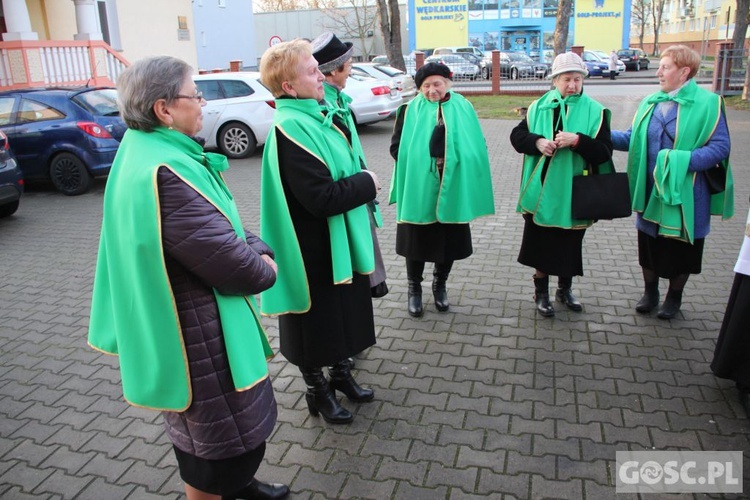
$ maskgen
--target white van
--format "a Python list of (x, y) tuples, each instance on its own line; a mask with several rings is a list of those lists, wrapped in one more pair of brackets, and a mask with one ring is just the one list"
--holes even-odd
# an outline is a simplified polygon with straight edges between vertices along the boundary
[(481, 58), (484, 58), (484, 52), (477, 47), (467, 46), (456, 46), (452, 47), (442, 47), (434, 49), (433, 55), (447, 54), (456, 53), (472, 53)]

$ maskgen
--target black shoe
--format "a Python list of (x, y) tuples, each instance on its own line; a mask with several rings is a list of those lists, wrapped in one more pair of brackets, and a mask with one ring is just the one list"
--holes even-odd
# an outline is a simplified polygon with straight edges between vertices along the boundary
[(289, 495), (290, 491), (287, 485), (276, 483), (264, 483), (257, 480), (253, 479), (251, 483), (242, 490), (232, 495), (227, 496), (223, 495), (221, 500), (279, 500), (285, 498)]
[(657, 317), (660, 319), (673, 319), (680, 310), (682, 292), (674, 293), (671, 289), (667, 294), (667, 295), (663, 304), (658, 308)]
[(637, 303), (635, 307), (636, 312), (643, 314), (648, 314), (659, 305), (659, 294), (646, 292)]
[(552, 317), (556, 314), (554, 308), (549, 299), (549, 294), (545, 292), (538, 292), (534, 297), (536, 304), (537, 311), (544, 317)]
[(374, 390), (363, 388), (354, 380), (347, 362), (342, 362), (329, 368), (329, 373), (330, 377), (329, 384), (331, 390), (342, 392), (349, 400), (360, 403), (374, 400)]
[(434, 281), (432, 286), (434, 299), (436, 308), (439, 312), (445, 312), (449, 310), (450, 305), (448, 301), (446, 286), (445, 282), (440, 283)]
[(353, 416), (348, 410), (341, 406), (323, 373), (322, 370), (314, 368), (300, 368), (307, 386), (307, 390), (305, 397), (309, 412), (313, 416), (322, 415), (325, 421), (332, 424), (346, 424), (353, 421)]
[(389, 291), (388, 287), (385, 281), (384, 281), (371, 288), (371, 297), (376, 298), (380, 298), (386, 295)]
[(581, 312), (583, 309), (582, 304), (578, 300), (572, 293), (571, 288), (558, 288), (556, 292), (556, 298), (559, 302), (563, 303), (566, 307), (572, 311), (577, 312)]
[(408, 294), (408, 312), (410, 316), (417, 318), (421, 317), (423, 314), (422, 293), (414, 293), (410, 291)]
[(740, 402), (744, 409), (748, 418), (750, 418), (750, 391), (746, 391), (739, 389), (739, 398)]

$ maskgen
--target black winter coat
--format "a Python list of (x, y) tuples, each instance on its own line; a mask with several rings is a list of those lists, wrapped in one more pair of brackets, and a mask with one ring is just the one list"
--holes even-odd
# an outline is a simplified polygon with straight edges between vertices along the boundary
[(251, 389), (241, 392), (234, 390), (213, 287), (225, 294), (251, 295), (259, 293), (273, 285), (276, 278), (274, 271), (261, 258), (262, 253), (273, 256), (272, 251), (257, 237), (247, 232), (247, 242), (237, 237), (229, 221), (211, 204), (169, 170), (161, 167), (157, 175), (163, 242), (167, 271), (174, 294), (188, 359), (193, 399), (191, 406), (185, 412), (162, 412), (168, 437), (179, 450), (206, 459), (224, 459), (244, 454), (263, 444), (273, 430), (278, 414), (270, 379), (266, 378)]
[[(372, 177), (363, 171), (335, 182), (324, 163), (280, 132), (276, 130), (280, 174), (283, 188), (305, 265), (311, 295), (311, 309), (303, 314), (287, 314), (279, 316), (280, 346), (282, 354), (294, 365), (315, 368), (330, 365), (354, 355), (375, 344), (374, 323), (369, 278), (355, 273), (351, 284), (333, 284), (332, 260), (327, 217), (345, 212), (374, 200), (377, 193)], [(345, 132), (349, 132), (339, 122), (334, 121)]]

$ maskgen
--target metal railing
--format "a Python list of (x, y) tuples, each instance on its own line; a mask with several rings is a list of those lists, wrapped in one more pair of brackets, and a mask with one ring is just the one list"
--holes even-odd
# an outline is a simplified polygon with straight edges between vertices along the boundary
[(46, 86), (107, 85), (113, 86), (119, 75), (130, 63), (103, 41), (14, 41), (12, 42), (0, 42), (0, 90)]
[(715, 61), (714, 78), (714, 91), (720, 95), (725, 96), (742, 94), (748, 67), (748, 55), (750, 51), (744, 48), (732, 49), (722, 49), (718, 51), (718, 56)]

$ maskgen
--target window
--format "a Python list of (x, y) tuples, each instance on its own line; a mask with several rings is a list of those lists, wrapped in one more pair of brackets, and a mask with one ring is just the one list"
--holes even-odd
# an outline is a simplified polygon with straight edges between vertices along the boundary
[(119, 110), (117, 106), (117, 91), (113, 89), (101, 89), (81, 93), (73, 98), (74, 101), (95, 114), (105, 116), (115, 116), (119, 115)]
[(221, 89), (217, 80), (201, 80), (195, 82), (197, 87), (199, 91), (203, 93), (203, 97), (206, 101), (210, 101), (219, 99), (223, 98), (223, 93), (222, 95)]
[(710, 21), (710, 28), (712, 29), (716, 28), (717, 20), (717, 15), (712, 15)]
[(53, 108), (37, 102), (26, 99), (22, 99), (19, 111), (18, 120), (19, 123), (24, 123), (65, 118), (64, 114)]
[(11, 118), (12, 113), (15, 101), (15, 97), (4, 97), (0, 99), (0, 126), (6, 125), (10, 124)]
[(232, 98), (250, 96), (255, 92), (249, 85), (242, 81), (238, 80), (225, 80), (221, 82), (222, 89), (226, 98)]

